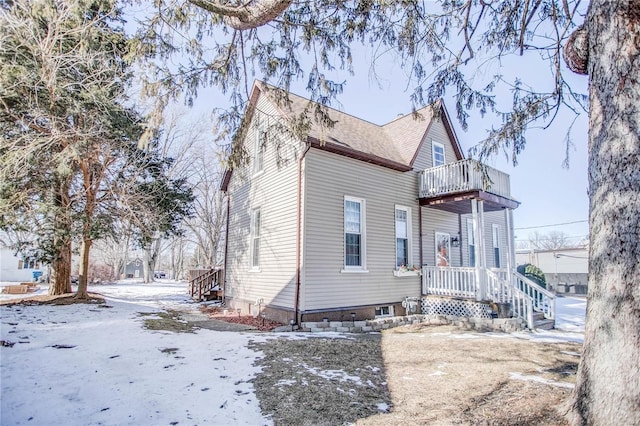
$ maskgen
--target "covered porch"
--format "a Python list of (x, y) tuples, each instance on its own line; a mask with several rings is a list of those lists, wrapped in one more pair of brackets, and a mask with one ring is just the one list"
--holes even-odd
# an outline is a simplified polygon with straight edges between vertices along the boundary
[[(513, 316), (523, 318), (530, 328), (534, 328), (536, 317), (543, 316), (546, 320), (555, 318), (555, 298), (553, 294), (515, 271), (515, 254), (512, 219), (512, 211), (520, 205), (511, 197), (509, 175), (471, 159), (466, 159), (423, 170), (420, 175), (419, 199), (420, 233), (420, 250), (423, 296), (439, 296), (493, 304), (508, 305)], [(423, 221), (423, 215), (434, 216), (433, 210), (458, 216), (458, 226), (448, 232), (438, 232), (435, 225), (426, 230), (422, 228), (430, 225), (429, 219)], [(429, 249), (431, 234), (435, 236), (435, 253), (424, 254)], [(452, 255), (452, 249), (459, 251)], [(490, 216), (489, 222), (485, 219)]]

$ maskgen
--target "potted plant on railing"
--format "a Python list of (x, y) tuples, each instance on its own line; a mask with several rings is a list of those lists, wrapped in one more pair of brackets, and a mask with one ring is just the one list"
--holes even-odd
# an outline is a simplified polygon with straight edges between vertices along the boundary
[(394, 276), (398, 277), (409, 276), (420, 276), (421, 274), (421, 270), (418, 266), (412, 265), (408, 266), (403, 264), (397, 269), (393, 271)]

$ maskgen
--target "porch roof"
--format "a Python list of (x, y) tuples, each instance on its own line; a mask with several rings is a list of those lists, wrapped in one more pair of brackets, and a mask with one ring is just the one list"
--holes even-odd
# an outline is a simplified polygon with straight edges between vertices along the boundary
[(459, 214), (468, 214), (472, 212), (471, 199), (476, 199), (484, 201), (484, 211), (496, 211), (508, 208), (513, 209), (517, 208), (520, 204), (519, 202), (514, 200), (479, 190), (466, 191), (419, 199), (420, 206), (428, 207)]

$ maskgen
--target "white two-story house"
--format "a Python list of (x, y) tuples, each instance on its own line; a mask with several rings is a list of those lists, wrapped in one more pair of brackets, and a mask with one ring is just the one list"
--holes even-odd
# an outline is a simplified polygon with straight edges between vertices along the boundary
[(227, 306), (245, 312), (260, 313), (286, 323), (319, 320), (362, 319), (411, 313), (429, 306), (426, 297), (440, 298), (437, 307), (450, 301), (513, 303), (514, 314), (530, 316), (531, 302), (513, 297), (532, 291), (519, 277), (514, 282), (513, 271), (515, 267), (511, 211), (519, 205), (511, 196), (509, 175), (465, 158), (443, 103), (430, 106), (380, 126), (334, 109), (327, 110), (334, 126), (313, 122), (303, 138), (282, 130), (311, 105), (307, 99), (289, 93), (289, 103), (278, 102), (273, 89), (256, 81), (245, 116), (242, 144), (247, 159), (242, 166), (226, 170), (222, 186), (228, 197), (228, 224), (224, 268), (224, 298)]

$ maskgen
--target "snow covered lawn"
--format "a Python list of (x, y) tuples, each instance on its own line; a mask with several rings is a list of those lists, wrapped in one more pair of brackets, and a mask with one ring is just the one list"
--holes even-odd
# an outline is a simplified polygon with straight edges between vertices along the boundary
[[(186, 318), (199, 307), (187, 298), (187, 284), (163, 280), (151, 285), (129, 280), (114, 284), (89, 287), (90, 292), (103, 294), (107, 304), (35, 305), (1, 306), (0, 349), (0, 425), (239, 425), (318, 423), (340, 424), (355, 421), (379, 425), (427, 420), (423, 401), (440, 401), (433, 407), (432, 420), (445, 419), (473, 423), (506, 405), (504, 398), (514, 399), (514, 392), (522, 392), (519, 402), (532, 421), (558, 418), (538, 417), (549, 404), (561, 404), (572, 384), (583, 338), (585, 298), (565, 297), (557, 299), (557, 330), (511, 334), (466, 332), (452, 328), (426, 327), (393, 329), (381, 334), (299, 333), (244, 333), (195, 329), (186, 321), (173, 318), (175, 310)], [(168, 316), (177, 332), (147, 329), (144, 323), (165, 321)], [(478, 405), (487, 391), (494, 397), (490, 406)], [(542, 408), (532, 410), (529, 400), (533, 392)], [(0, 300), (22, 297), (2, 294)], [(493, 391), (507, 382), (504, 392)], [(46, 295), (46, 287), (37, 292)]]
[(263, 335), (215, 331), (200, 329), (193, 333), (177, 333), (143, 329), (144, 320), (154, 317), (139, 313), (156, 313), (165, 308), (187, 307), (186, 284), (167, 281), (151, 285), (132, 282), (91, 287), (90, 291), (103, 293), (108, 298), (105, 305), (90, 304), (23, 306), (1, 306), (1, 340), (6, 342), (1, 350), (1, 425), (136, 425), (271, 424), (270, 420), (261, 414), (251, 381), (260, 370), (252, 365), (262, 354), (247, 348), (250, 341), (263, 341)]

